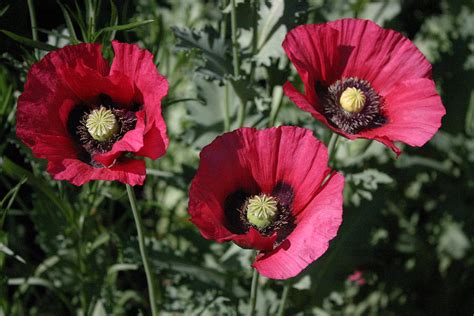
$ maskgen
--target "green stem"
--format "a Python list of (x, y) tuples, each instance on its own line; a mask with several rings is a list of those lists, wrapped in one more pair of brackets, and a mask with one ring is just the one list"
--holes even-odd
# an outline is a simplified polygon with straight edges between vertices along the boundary
[(238, 127), (243, 127), (245, 122), (246, 112), (246, 104), (243, 102), (242, 102), (240, 107), (239, 108), (237, 120), (238, 124)]
[(277, 316), (283, 316), (284, 314), (286, 304), (287, 298), (288, 300), (288, 295), (291, 288), (291, 282), (286, 282), (285, 286), (283, 290), (282, 296), (279, 307)]
[(239, 76), (239, 59), (238, 52), (237, 31), (236, 10), (236, 5), (235, 0), (231, 0), (232, 7), (231, 10), (231, 38), (232, 42), (233, 62), (234, 76), (237, 77)]
[(329, 164), (332, 166), (334, 164), (336, 152), (337, 150), (337, 146), (339, 138), (339, 134), (335, 133), (333, 133), (330, 139), (328, 146)]
[(126, 186), (128, 195), (134, 218), (137, 230), (139, 246), (143, 264), (146, 274), (149, 298), (152, 314), (154, 316), (158, 316), (158, 310), (156, 302), (155, 285), (152, 271), (151, 270), (146, 250), (144, 237), (143, 230), (143, 225), (142, 220), (138, 211), (137, 206), (136, 197), (132, 187), (127, 184)]
[(225, 83), (224, 92), (224, 132), (228, 132), (230, 129), (230, 124), (229, 105), (229, 83), (227, 82)]
[[(27, 0), (29, 12), (31, 25), (32, 35), (32, 39), (35, 41), (39, 40), (38, 39), (37, 25), (35, 11), (34, 4), (33, 0)], [(35, 50), (35, 55), (38, 60), (39, 58), (39, 52), (36, 48)]]
[[(237, 32), (236, 9), (236, 0), (231, 0), (231, 39), (232, 43), (233, 63), (234, 80), (238, 80), (240, 74), (239, 53), (238, 48), (239, 48), (237, 40)], [(246, 114), (246, 106), (245, 101), (241, 100), (240, 108), (239, 108), (237, 120), (238, 124), (238, 127), (242, 127), (244, 125)]]
[(250, 305), (248, 311), (247, 316), (252, 316), (256, 313), (255, 312), (257, 297), (257, 291), (259, 275), (257, 270), (255, 268), (253, 271), (251, 288), (250, 303)]
[[(258, 4), (257, 0), (252, 0), (251, 4), (252, 8), (252, 18), (253, 22), (252, 27), (253, 32), (252, 39), (252, 56), (254, 56), (257, 54), (258, 46)], [(255, 79), (255, 75), (256, 61), (252, 60), (251, 64), (250, 79), (251, 83), (253, 83)]]
[(268, 124), (268, 127), (273, 127), (275, 124), (281, 105), (282, 104), (283, 90), (281, 86), (275, 86), (273, 90), (272, 96), (272, 100), (270, 116)]

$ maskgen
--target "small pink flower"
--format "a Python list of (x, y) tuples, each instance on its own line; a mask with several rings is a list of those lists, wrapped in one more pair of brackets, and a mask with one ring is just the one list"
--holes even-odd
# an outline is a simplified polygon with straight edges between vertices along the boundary
[(366, 284), (366, 280), (363, 278), (362, 273), (360, 270), (355, 270), (354, 273), (348, 276), (347, 280), (351, 282), (355, 282), (359, 285), (363, 285)]

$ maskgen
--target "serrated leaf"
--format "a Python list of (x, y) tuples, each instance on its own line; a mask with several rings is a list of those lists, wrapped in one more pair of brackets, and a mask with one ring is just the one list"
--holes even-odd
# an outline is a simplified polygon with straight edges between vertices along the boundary
[(198, 68), (198, 72), (211, 79), (219, 80), (223, 80), (224, 76), (232, 72), (231, 63), (226, 57), (228, 46), (224, 39), (220, 38), (216, 30), (210, 26), (206, 26), (203, 30), (195, 30), (187, 28), (173, 27), (171, 29), (175, 35), (180, 41), (175, 48), (179, 51), (185, 51), (189, 52), (196, 49), (200, 52), (204, 62), (202, 66)]
[(19, 35), (12, 32), (6, 30), (0, 29), (0, 31), (12, 39), (20, 43), (31, 47), (34, 48), (46, 51), (52, 51), (57, 49), (57, 47), (38, 41), (25, 37)]

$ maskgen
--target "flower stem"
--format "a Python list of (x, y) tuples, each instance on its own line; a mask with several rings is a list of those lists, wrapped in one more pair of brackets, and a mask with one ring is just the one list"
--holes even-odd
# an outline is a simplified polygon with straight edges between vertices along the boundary
[(272, 127), (275, 125), (278, 114), (282, 103), (283, 91), (283, 90), (281, 86), (277, 86), (273, 88), (272, 97), (272, 101), (271, 106), (270, 117), (268, 123), (268, 127)]
[(158, 309), (156, 304), (155, 285), (152, 271), (151, 270), (146, 250), (143, 231), (143, 224), (139, 213), (137, 208), (136, 197), (132, 187), (127, 184), (126, 186), (128, 195), (134, 218), (137, 230), (139, 246), (143, 264), (146, 274), (149, 298), (152, 314), (154, 316), (158, 316)]
[(230, 124), (229, 105), (229, 83), (227, 82), (224, 87), (225, 91), (224, 89), (224, 132), (228, 132), (230, 129)]
[[(233, 66), (233, 70), (234, 80), (238, 80), (240, 73), (239, 52), (238, 50), (239, 46), (237, 40), (237, 28), (236, 5), (236, 0), (231, 0), (231, 38), (232, 44)], [(246, 104), (244, 100), (241, 100), (240, 108), (239, 108), (237, 120), (238, 124), (238, 127), (242, 127), (245, 123), (246, 111)]]
[(335, 156), (337, 148), (339, 138), (339, 134), (335, 133), (333, 133), (331, 137), (328, 145), (328, 149), (329, 163), (331, 166), (334, 164)]
[(257, 270), (255, 268), (253, 271), (251, 288), (250, 303), (250, 305), (248, 311), (247, 316), (252, 316), (256, 313), (255, 312), (257, 297), (257, 290), (259, 275)]
[(286, 303), (291, 286), (292, 283), (288, 281), (288, 283), (287, 281), (283, 290), (282, 296), (279, 307), (277, 316), (283, 316), (284, 314)]
[(234, 76), (237, 77), (239, 76), (239, 59), (238, 52), (237, 31), (236, 10), (236, 4), (235, 0), (231, 0), (231, 6), (232, 4), (231, 13), (231, 38), (232, 42), (233, 62)]
[[(38, 39), (37, 24), (35, 12), (34, 4), (33, 0), (27, 0), (29, 12), (31, 27), (32, 35), (32, 39), (35, 41), (39, 40)], [(38, 60), (39, 58), (39, 52), (36, 48), (35, 51), (35, 55)]]

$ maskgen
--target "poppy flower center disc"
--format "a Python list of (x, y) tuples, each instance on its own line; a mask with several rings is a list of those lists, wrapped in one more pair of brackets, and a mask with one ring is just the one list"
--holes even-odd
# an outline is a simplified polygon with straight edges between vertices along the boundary
[(278, 202), (276, 198), (263, 194), (259, 195), (256, 195), (248, 200), (247, 209), (247, 218), (250, 224), (254, 225), (259, 229), (263, 229), (269, 226), (274, 220), (277, 214), (278, 208)]
[(323, 112), (329, 123), (349, 134), (356, 134), (362, 131), (369, 130), (384, 125), (387, 120), (383, 113), (384, 100), (372, 87), (369, 82), (355, 77), (338, 80), (327, 87), (319, 83), (315, 86)]
[(105, 108), (106, 107), (101, 106), (100, 108), (92, 111), (88, 116), (86, 122), (86, 126), (89, 133), (95, 140), (100, 141), (105, 141), (111, 138), (119, 129), (119, 125), (117, 121), (115, 116), (112, 111)]
[(351, 113), (359, 113), (363, 108), (365, 104), (366, 98), (362, 90), (358, 89), (359, 88), (350, 87), (345, 90), (342, 94), (340, 98), (340, 103), (342, 108), (348, 112)]

